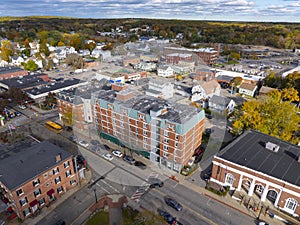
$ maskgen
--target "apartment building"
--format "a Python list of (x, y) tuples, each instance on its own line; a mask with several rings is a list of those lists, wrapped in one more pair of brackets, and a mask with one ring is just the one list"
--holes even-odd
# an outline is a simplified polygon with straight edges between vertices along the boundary
[(77, 184), (77, 180), (71, 154), (63, 150), (57, 146), (47, 141), (45, 141), (25, 148), (14, 149), (10, 155), (0, 160), (0, 169), (1, 173), (0, 180), (0, 193), (1, 197), (6, 203), (8, 208), (10, 206), (16, 215), (23, 220), (30, 216), (38, 212), (38, 210), (54, 201)]
[(118, 91), (113, 89), (107, 90), (101, 90), (93, 95), (91, 102), (93, 106), (95, 124), (101, 137), (109, 140), (129, 150), (144, 156), (152, 161), (175, 171), (179, 172), (192, 156), (196, 148), (200, 146), (201, 142), (204, 120), (204, 111), (190, 106), (173, 103), (167, 100), (141, 94), (132, 88), (128, 88)]

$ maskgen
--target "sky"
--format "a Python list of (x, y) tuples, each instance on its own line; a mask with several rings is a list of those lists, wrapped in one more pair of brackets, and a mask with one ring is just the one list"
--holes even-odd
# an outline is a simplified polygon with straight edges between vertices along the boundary
[(0, 16), (62, 16), (80, 18), (145, 18), (168, 19), (207, 20), (230, 21), (250, 21), (273, 22), (300, 22), (300, 0), (0, 0)]

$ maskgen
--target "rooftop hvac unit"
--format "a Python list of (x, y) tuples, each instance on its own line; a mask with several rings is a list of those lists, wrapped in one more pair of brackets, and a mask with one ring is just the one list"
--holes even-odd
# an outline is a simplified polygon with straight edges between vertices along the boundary
[(280, 146), (275, 144), (271, 142), (267, 142), (266, 144), (266, 148), (269, 150), (273, 151), (274, 152), (278, 152), (278, 151), (280, 147)]

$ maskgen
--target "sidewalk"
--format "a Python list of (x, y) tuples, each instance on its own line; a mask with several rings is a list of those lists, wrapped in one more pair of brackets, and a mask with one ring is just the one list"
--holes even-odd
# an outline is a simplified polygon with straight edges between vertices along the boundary
[(88, 184), (91, 179), (92, 173), (91, 175), (91, 170), (87, 171), (87, 169), (85, 174), (86, 178), (83, 181), (82, 180), (80, 185), (78, 185), (65, 193), (48, 207), (46, 207), (42, 208), (38, 215), (34, 217), (30, 217), (25, 220), (24, 222), (20, 223), (18, 222), (17, 218), (9, 222), (6, 222), (7, 224), (12, 225), (20, 225), (18, 224), (31, 225), (36, 224), (50, 213), (62, 203), (72, 196), (78, 191)]

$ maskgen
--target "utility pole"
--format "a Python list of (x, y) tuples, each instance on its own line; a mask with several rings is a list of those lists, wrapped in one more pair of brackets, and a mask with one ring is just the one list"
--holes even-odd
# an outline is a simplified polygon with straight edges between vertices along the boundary
[(95, 202), (98, 203), (97, 194), (96, 193), (96, 189), (93, 189), (95, 197)]

